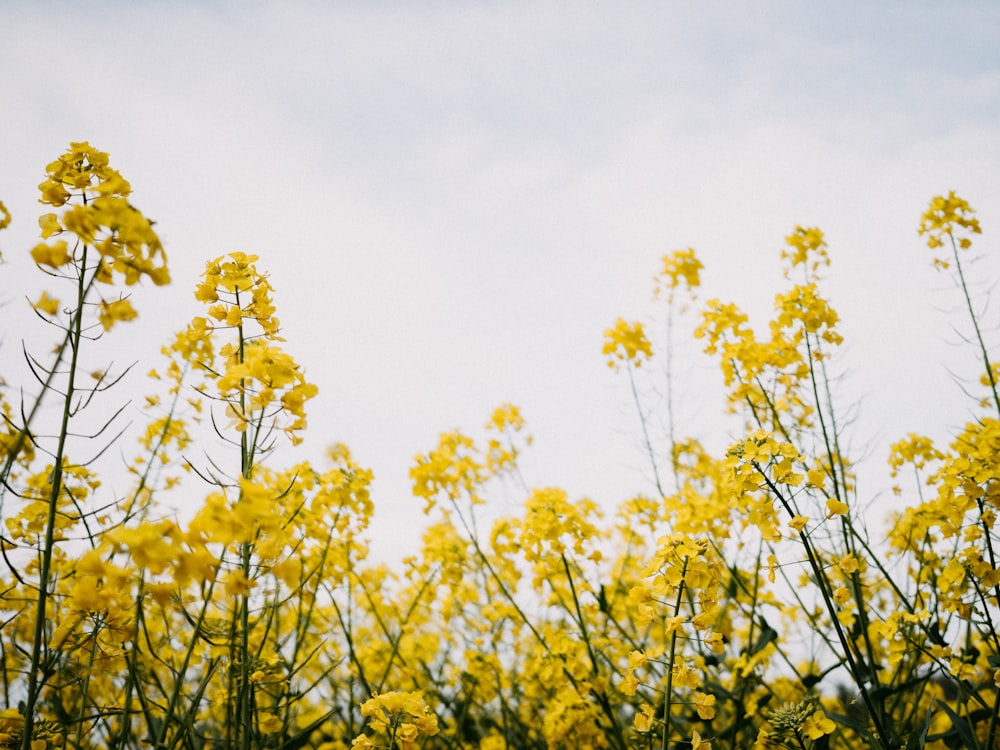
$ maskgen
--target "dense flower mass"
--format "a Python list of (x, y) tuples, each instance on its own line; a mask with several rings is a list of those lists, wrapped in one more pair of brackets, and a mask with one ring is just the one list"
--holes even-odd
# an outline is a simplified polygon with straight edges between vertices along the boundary
[[(95, 431), (80, 415), (113, 392), (119, 373), (82, 363), (101, 355), (101, 332), (138, 316), (124, 289), (141, 280), (169, 282), (164, 253), (148, 220), (129, 204), (131, 189), (102, 152), (76, 142), (46, 170), (41, 202), (59, 210), (40, 219), (42, 242), (26, 253), (60, 289), (33, 292), (31, 305), (59, 338), (50, 355), (30, 354), (38, 385), (34, 397), (9, 404), (10, 388), (0, 389), (0, 747), (384, 750), (516, 750), (693, 748), (939, 750), (1000, 748), (1000, 569), (997, 519), (1000, 500), (1000, 372), (963, 279), (962, 263), (980, 226), (969, 204), (952, 194), (934, 199), (919, 226), (932, 248), (952, 247), (947, 263), (965, 300), (982, 369), (966, 380), (978, 384), (974, 414), (946, 446), (914, 433), (893, 443), (888, 459), (898, 503), (883, 534), (867, 515), (871, 498), (859, 495), (843, 417), (831, 395), (842, 322), (819, 278), (831, 257), (820, 229), (796, 227), (781, 252), (789, 285), (774, 296), (774, 317), (761, 333), (736, 304), (708, 300), (692, 332), (721, 368), (725, 388), (719, 407), (736, 415), (743, 429), (718, 456), (674, 422), (670, 336), (620, 318), (604, 335), (607, 364), (628, 374), (654, 490), (624, 499), (616, 509), (553, 486), (529, 487), (519, 471), (531, 439), (519, 408), (505, 403), (490, 415), (481, 434), (450, 431), (412, 461), (412, 497), (428, 514), (419, 550), (395, 569), (369, 560), (373, 475), (342, 445), (331, 446), (321, 461), (278, 463), (277, 443), (304, 441), (308, 403), (317, 391), (283, 344), (274, 291), (256, 256), (233, 251), (208, 262), (194, 295), (206, 307), (163, 347), (164, 362), (153, 369), (137, 444), (108, 450), (116, 414)], [(700, 288), (702, 265), (691, 248), (666, 255), (655, 283), (669, 333)], [(123, 476), (106, 462), (132, 451)], [(639, 377), (648, 375), (667, 378), (666, 395)], [(638, 369), (656, 353), (663, 367)], [(498, 495), (514, 510), (497, 513)], [(0, 203), (0, 230), (11, 219)]]

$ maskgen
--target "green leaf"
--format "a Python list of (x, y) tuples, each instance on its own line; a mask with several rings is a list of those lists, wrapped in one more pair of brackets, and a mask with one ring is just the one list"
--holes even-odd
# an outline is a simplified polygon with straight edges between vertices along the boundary
[(922, 750), (925, 746), (930, 725), (933, 715), (933, 710), (928, 710), (926, 718), (920, 733), (915, 732), (911, 733), (908, 739), (905, 750)]

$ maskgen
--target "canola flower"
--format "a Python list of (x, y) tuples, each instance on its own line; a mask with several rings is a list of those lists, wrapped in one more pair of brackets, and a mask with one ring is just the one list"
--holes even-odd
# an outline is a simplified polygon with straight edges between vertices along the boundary
[(644, 361), (652, 356), (652, 347), (644, 332), (641, 323), (631, 323), (619, 318), (613, 327), (608, 329), (605, 333), (605, 343), (603, 347), (603, 352), (608, 358), (608, 367), (616, 367), (627, 362), (637, 367)]
[[(982, 364), (975, 413), (945, 446), (913, 433), (894, 443), (888, 457), (899, 505), (880, 544), (860, 493), (829, 371), (837, 362), (841, 322), (820, 278), (832, 254), (820, 229), (795, 227), (779, 252), (789, 284), (775, 295), (772, 321), (757, 330), (736, 304), (709, 300), (690, 326), (725, 378), (720, 407), (737, 415), (745, 429), (720, 456), (684, 433), (678, 419), (661, 442), (634, 373), (673, 341), (656, 326), (680, 326), (701, 285), (702, 266), (692, 248), (665, 255), (656, 287), (669, 306), (666, 320), (646, 325), (619, 320), (606, 331), (601, 350), (609, 365), (628, 373), (652, 467), (670, 465), (673, 482), (623, 500), (614, 511), (558, 487), (528, 485), (519, 463), (532, 442), (520, 409), (503, 403), (479, 433), (448, 431), (411, 463), (413, 498), (428, 513), (419, 551), (395, 569), (369, 562), (373, 475), (342, 445), (331, 446), (320, 461), (277, 462), (276, 442), (307, 440), (307, 406), (317, 391), (281, 337), (276, 295), (259, 257), (237, 251), (211, 259), (194, 288), (205, 309), (167, 343), (152, 378), (125, 490), (93, 460), (93, 439), (75, 436), (74, 409), (82, 401), (115, 392), (112, 367), (85, 365), (76, 354), (98, 344), (82, 334), (143, 320), (126, 293), (133, 283), (167, 284), (166, 253), (106, 154), (76, 142), (45, 171), (41, 242), (27, 252), (51, 288), (30, 293), (31, 305), (61, 339), (34, 402), (8, 403), (13, 389), (0, 390), (4, 504), (0, 508), (0, 746), (26, 748), (157, 747), (383, 749), (731, 748), (987, 748), (1000, 746), (1000, 569), (996, 528), (1000, 470), (1000, 412), (993, 352), (984, 342), (978, 305), (966, 304)], [(981, 228), (969, 203), (952, 194), (933, 199), (918, 229), (955, 278), (957, 291), (969, 302), (961, 266)], [(65, 422), (43, 430), (38, 404), (62, 398)], [(485, 513), (500, 493), (518, 502), (505, 514)], [(178, 496), (190, 504), (183, 516), (169, 509)], [(206, 428), (222, 441), (204, 447)], [(0, 230), (11, 219), (0, 203)]]

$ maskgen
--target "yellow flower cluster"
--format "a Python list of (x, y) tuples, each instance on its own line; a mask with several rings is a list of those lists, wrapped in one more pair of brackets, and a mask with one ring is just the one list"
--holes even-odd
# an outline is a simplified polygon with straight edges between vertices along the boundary
[(605, 341), (602, 351), (607, 357), (608, 366), (616, 368), (622, 364), (629, 364), (637, 367), (641, 366), (642, 362), (652, 356), (652, 346), (645, 334), (641, 322), (630, 323), (619, 317), (613, 327), (606, 330), (604, 335)]
[(39, 221), (43, 240), (58, 239), (38, 244), (30, 253), (37, 264), (57, 269), (80, 259), (63, 237), (68, 234), (84, 247), (93, 247), (99, 253), (99, 265), (96, 272), (97, 281), (110, 284), (116, 274), (121, 274), (126, 285), (133, 285), (146, 275), (156, 285), (168, 284), (170, 280), (163, 248), (150, 222), (128, 201), (132, 187), (109, 164), (108, 154), (98, 151), (85, 142), (70, 144), (70, 150), (46, 168), (47, 177), (39, 186), (42, 195), (41, 202), (60, 208), (77, 196), (83, 202), (71, 205), (60, 215), (49, 213), (42, 216)]
[[(214, 384), (217, 398), (224, 403), (233, 428), (242, 433), (249, 431), (261, 436), (280, 415), (284, 418), (281, 428), (295, 445), (301, 441), (300, 433), (306, 428), (305, 402), (316, 395), (317, 388), (307, 381), (299, 365), (278, 344), (279, 323), (272, 300), (272, 289), (267, 277), (256, 269), (257, 256), (236, 252), (208, 263), (195, 294), (197, 300), (210, 304), (207, 317), (196, 317), (177, 338), (172, 348), (176, 355), (190, 360)], [(221, 364), (215, 365), (216, 347), (211, 343), (217, 332), (227, 329), (234, 331), (234, 336), (217, 349)]]
[[(419, 692), (403, 692), (393, 691), (374, 695), (361, 706), (361, 714), (369, 719), (368, 725), (374, 732), (374, 741), (369, 735), (361, 734), (354, 738), (351, 747), (356, 750), (374, 750), (380, 747), (403, 750), (416, 750), (421, 744), (422, 738), (434, 736), (439, 732), (437, 717), (426, 704), (423, 695)], [(386, 745), (379, 743), (384, 736)]]
[(815, 278), (818, 274), (821, 267), (830, 265), (828, 249), (823, 232), (816, 227), (804, 228), (798, 225), (793, 233), (784, 238), (787, 249), (782, 250), (781, 256), (789, 265), (785, 272), (786, 279), (795, 267), (802, 266), (805, 270), (808, 278)]
[(693, 248), (688, 248), (667, 254), (662, 257), (662, 270), (657, 278), (656, 295), (661, 294), (664, 290), (669, 293), (682, 286), (691, 293), (701, 285), (700, 273), (704, 268), (703, 264), (697, 257)]
[(944, 245), (944, 237), (958, 238), (959, 246), (963, 249), (971, 248), (971, 239), (967, 234), (981, 234), (981, 227), (974, 210), (966, 200), (956, 195), (953, 190), (946, 196), (937, 196), (933, 198), (927, 210), (922, 216), (918, 231), (919, 235), (927, 235), (928, 248), (935, 249)]

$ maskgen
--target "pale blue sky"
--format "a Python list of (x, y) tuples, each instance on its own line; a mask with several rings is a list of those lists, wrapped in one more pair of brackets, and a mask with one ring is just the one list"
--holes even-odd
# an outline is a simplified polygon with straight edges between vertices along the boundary
[[(142, 321), (114, 336), (128, 356), (152, 363), (159, 344), (197, 310), (190, 293), (205, 260), (232, 250), (255, 251), (270, 270), (289, 347), (322, 391), (311, 407), (310, 452), (343, 440), (377, 473), (378, 547), (399, 549), (419, 520), (419, 503), (407, 497), (411, 456), (432, 446), (439, 431), (457, 427), (476, 433), (495, 404), (519, 403), (537, 441), (525, 465), (529, 484), (558, 485), (609, 504), (650, 488), (625, 380), (607, 370), (600, 354), (602, 332), (618, 317), (654, 318), (650, 278), (669, 249), (694, 246), (706, 264), (702, 299), (717, 296), (740, 303), (761, 327), (778, 286), (781, 239), (798, 224), (817, 225), (827, 232), (834, 264), (827, 285), (846, 335), (844, 402), (863, 399), (855, 443), (870, 446), (876, 466), (885, 456), (885, 442), (913, 430), (940, 434), (965, 418), (968, 405), (946, 371), (972, 374), (974, 364), (951, 346), (958, 302), (914, 231), (930, 197), (954, 188), (978, 209), (986, 231), (978, 277), (1000, 279), (1000, 180), (1000, 5), (986, 2), (756, 3), (277, 3), (15, 2), (0, 7), (0, 195), (16, 221), (0, 238), (5, 258), (3, 359), (16, 356), (24, 306), (19, 289), (43, 286), (26, 255), (36, 236), (36, 193), (43, 168), (73, 140), (91, 140), (133, 183), (135, 203), (156, 221), (170, 257), (175, 285), (138, 294)], [(684, 343), (689, 362), (681, 429), (723, 446), (715, 372)]]

